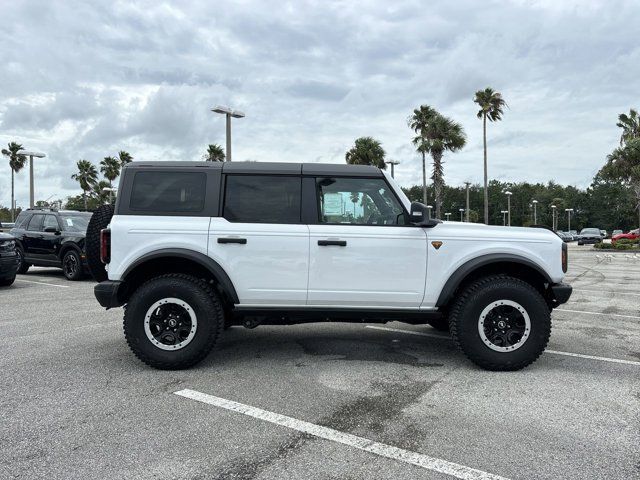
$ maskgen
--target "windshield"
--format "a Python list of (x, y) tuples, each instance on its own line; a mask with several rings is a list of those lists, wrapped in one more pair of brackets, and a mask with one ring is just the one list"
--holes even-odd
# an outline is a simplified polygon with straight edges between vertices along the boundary
[(91, 217), (91, 214), (84, 214), (79, 213), (75, 214), (67, 214), (59, 215), (63, 225), (63, 229), (66, 231), (82, 233), (86, 233), (88, 223)]
[(581, 234), (591, 234), (600, 235), (601, 233), (599, 229), (593, 228), (586, 228), (581, 231)]

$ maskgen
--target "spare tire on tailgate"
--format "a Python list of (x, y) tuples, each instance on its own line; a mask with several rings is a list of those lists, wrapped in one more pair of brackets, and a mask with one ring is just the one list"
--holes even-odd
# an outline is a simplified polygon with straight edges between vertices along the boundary
[(92, 276), (97, 282), (107, 281), (108, 277), (105, 267), (100, 258), (100, 231), (108, 226), (114, 213), (114, 209), (112, 205), (103, 205), (94, 211), (87, 228), (85, 243), (87, 262), (89, 270)]

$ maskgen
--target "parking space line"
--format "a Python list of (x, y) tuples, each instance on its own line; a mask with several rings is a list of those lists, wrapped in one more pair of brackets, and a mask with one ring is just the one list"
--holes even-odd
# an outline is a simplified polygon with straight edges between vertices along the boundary
[(381, 443), (326, 427), (226, 399), (188, 389), (173, 392), (177, 395), (207, 404), (245, 415), (304, 433), (345, 445), (383, 457), (409, 464), (464, 480), (507, 480), (500, 476), (455, 463)]
[[(594, 356), (569, 352), (565, 352), (545, 349), (545, 353), (574, 357), (593, 360), (637, 366), (640, 366), (640, 362), (622, 359)], [(429, 337), (452, 340), (450, 336), (439, 335), (400, 329), (375, 326), (367, 326), (364, 328), (386, 331), (396, 332), (405, 334)]]
[(620, 314), (608, 313), (598, 312), (582, 311), (566, 309), (556, 308), (555, 311), (574, 313), (588, 314), (592, 315), (596, 315), (611, 316), (624, 318), (639, 319), (640, 319), (640, 316), (636, 316)]
[(56, 287), (61, 288), (69, 288), (69, 286), (53, 284), (51, 283), (41, 282), (37, 281), (27, 280), (16, 278), (16, 280), (14, 281), (22, 282), (38, 284)]
[(640, 296), (640, 293), (621, 292), (617, 291), (596, 290), (586, 289), (577, 288), (573, 291), (581, 292), (598, 293), (604, 295), (625, 295)]

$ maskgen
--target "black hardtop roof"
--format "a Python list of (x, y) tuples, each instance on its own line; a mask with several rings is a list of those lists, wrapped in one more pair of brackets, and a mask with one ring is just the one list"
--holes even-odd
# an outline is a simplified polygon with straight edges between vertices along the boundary
[(148, 162), (136, 161), (126, 165), (124, 169), (160, 168), (204, 168), (221, 169), (223, 173), (262, 174), (307, 175), (315, 175), (372, 176), (377, 177), (382, 176), (381, 170), (373, 166), (363, 165), (308, 163), (262, 162), (218, 162), (196, 161), (160, 161)]

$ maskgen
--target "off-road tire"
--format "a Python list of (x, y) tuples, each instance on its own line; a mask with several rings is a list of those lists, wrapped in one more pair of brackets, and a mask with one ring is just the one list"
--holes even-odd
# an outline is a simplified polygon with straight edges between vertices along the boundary
[(15, 274), (13, 277), (6, 278), (0, 279), (0, 287), (7, 287), (13, 284), (16, 278)]
[[(495, 371), (512, 371), (519, 370), (535, 362), (545, 349), (551, 333), (551, 319), (549, 307), (539, 291), (531, 285), (522, 280), (504, 275), (493, 275), (476, 280), (464, 288), (454, 301), (449, 316), (450, 332), (455, 343), (472, 362), (485, 369)], [(508, 352), (499, 352), (493, 350), (483, 343), (478, 330), (478, 323), (482, 310), (493, 302), (502, 299), (511, 300), (521, 305), (530, 317), (531, 329), (529, 336), (518, 349)]]
[(442, 332), (449, 332), (450, 328), (448, 318), (446, 317), (441, 317), (443, 318), (432, 319), (428, 321), (428, 324), (435, 329)]
[(113, 206), (109, 205), (103, 205), (95, 210), (88, 224), (85, 240), (85, 245), (88, 269), (95, 281), (100, 282), (107, 280), (108, 276), (105, 267), (100, 258), (100, 231), (108, 226), (113, 216), (114, 210)]
[[(66, 279), (72, 281), (77, 281), (81, 279), (83, 275), (83, 269), (82, 262), (80, 256), (77, 251), (70, 249), (62, 256), (62, 263), (63, 273)], [(70, 272), (66, 267), (66, 263), (69, 261), (74, 261), (76, 266), (74, 270)]]
[(24, 274), (28, 272), (30, 265), (25, 261), (24, 256), (24, 252), (21, 248), (17, 248), (16, 251), (19, 257), (19, 264), (18, 266), (17, 273)]
[[(168, 370), (185, 369), (203, 360), (215, 345), (225, 325), (223, 305), (218, 295), (207, 282), (192, 276), (183, 274), (166, 274), (147, 281), (132, 294), (126, 306), (123, 325), (126, 341), (133, 352), (141, 361), (154, 368)], [(144, 327), (144, 318), (148, 309), (157, 301), (167, 297), (178, 298), (188, 303), (193, 309), (197, 319), (196, 333), (190, 343), (176, 351), (163, 350), (155, 346), (147, 336)]]

